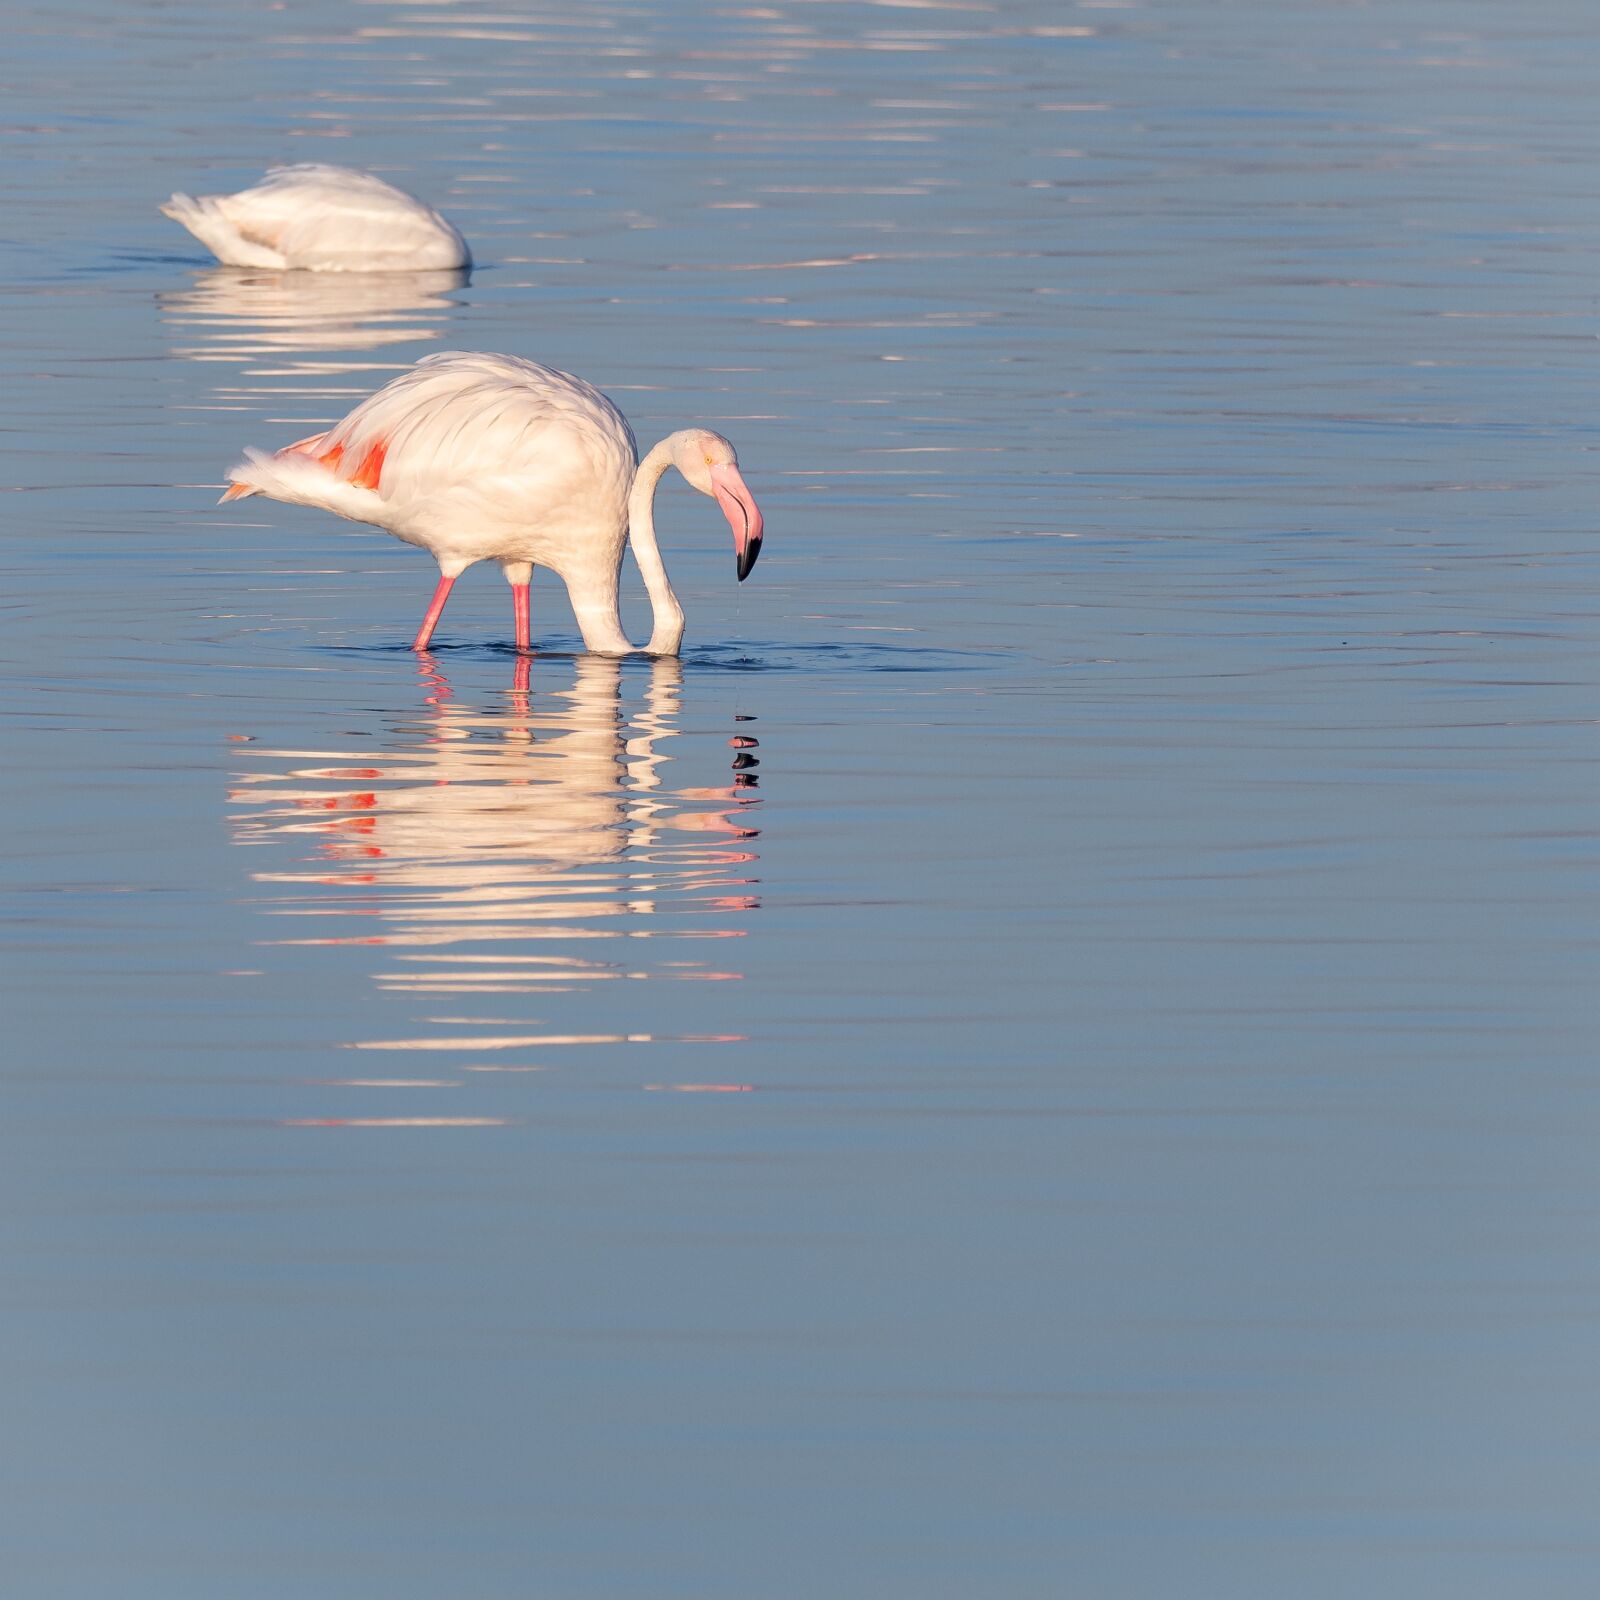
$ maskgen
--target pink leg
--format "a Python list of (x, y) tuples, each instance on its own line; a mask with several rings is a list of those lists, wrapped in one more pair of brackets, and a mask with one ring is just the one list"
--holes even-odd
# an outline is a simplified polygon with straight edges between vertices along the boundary
[(512, 586), (516, 637), (516, 648), (520, 651), (530, 650), (531, 627), (530, 622), (530, 586), (526, 583)]
[(451, 577), (441, 575), (431, 602), (412, 645), (413, 650), (421, 651), (427, 648), (446, 603), (455, 579)]

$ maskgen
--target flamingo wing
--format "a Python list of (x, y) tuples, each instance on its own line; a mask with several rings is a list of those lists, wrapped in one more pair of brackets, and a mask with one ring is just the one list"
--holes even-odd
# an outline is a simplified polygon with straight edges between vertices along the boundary
[(250, 192), (253, 206), (276, 228), (276, 246), (294, 266), (335, 271), (353, 266), (362, 270), (464, 268), (471, 266), (470, 250), (456, 228), (426, 203), (372, 174), (318, 163), (274, 169), (262, 184)]
[(486, 515), (503, 521), (527, 506), (547, 507), (567, 497), (624, 500), (637, 455), (632, 432), (619, 410), (598, 389), (566, 373), (514, 357), (445, 351), (425, 358), (361, 404), (332, 428), (270, 455), (256, 450), (233, 472), (225, 500), (259, 492), (296, 503), (314, 503), (356, 520), (386, 523), (383, 508), (410, 508), (449, 494), (481, 500)]
[(582, 479), (623, 460), (629, 475), (637, 458), (633, 435), (620, 411), (598, 389), (564, 372), (514, 357), (464, 352), (444, 352), (426, 357), (360, 405), (325, 435), (324, 453), (341, 452), (334, 469), (351, 482), (371, 481), (388, 498), (409, 502), (452, 488), (562, 475)]

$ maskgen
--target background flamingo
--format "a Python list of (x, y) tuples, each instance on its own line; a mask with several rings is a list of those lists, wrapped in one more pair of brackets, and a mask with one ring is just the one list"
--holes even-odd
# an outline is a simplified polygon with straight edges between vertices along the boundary
[(454, 226), (425, 203), (372, 174), (332, 165), (304, 164), (272, 169), (258, 186), (234, 194), (193, 197), (177, 192), (159, 209), (182, 225), (228, 265), (333, 272), (368, 272), (470, 268), (469, 247)]
[(426, 648), (457, 576), (477, 560), (498, 560), (513, 591), (517, 646), (530, 646), (529, 586), (534, 565), (546, 565), (563, 578), (585, 646), (598, 654), (623, 654), (633, 649), (621, 627), (618, 596), (623, 540), (630, 542), (652, 603), (653, 627), (647, 650), (654, 655), (677, 654), (685, 620), (662, 563), (653, 525), (654, 490), (669, 466), (675, 466), (695, 489), (716, 498), (734, 532), (737, 578), (745, 579), (760, 553), (763, 522), (728, 439), (697, 427), (670, 434), (639, 461), (632, 431), (619, 409), (594, 386), (556, 369), (505, 355), (447, 352), (425, 358), (364, 402), (334, 427), (271, 454), (253, 449), (233, 471), (224, 501), (259, 493), (288, 503), (311, 505), (382, 528), (433, 553), (442, 575), (412, 647)]

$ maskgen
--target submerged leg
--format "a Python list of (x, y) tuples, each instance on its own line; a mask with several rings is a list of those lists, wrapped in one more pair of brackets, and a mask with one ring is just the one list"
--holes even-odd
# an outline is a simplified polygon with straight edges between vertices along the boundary
[(421, 651), (427, 648), (455, 581), (455, 577), (441, 574), (428, 610), (423, 619), (412, 645), (412, 650)]

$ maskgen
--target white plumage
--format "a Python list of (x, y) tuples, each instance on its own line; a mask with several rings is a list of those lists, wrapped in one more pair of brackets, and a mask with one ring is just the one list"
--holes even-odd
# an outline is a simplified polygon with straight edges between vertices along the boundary
[(371, 174), (325, 164), (303, 164), (272, 169), (260, 184), (232, 195), (192, 196), (176, 193), (159, 209), (185, 227), (226, 265), (333, 272), (369, 272), (466, 268), (472, 264), (467, 244), (454, 226), (425, 203)]
[(433, 553), (441, 579), (414, 646), (426, 647), (455, 577), (478, 560), (498, 560), (513, 589), (519, 648), (529, 644), (528, 587), (533, 565), (548, 566), (564, 580), (587, 648), (613, 655), (632, 649), (621, 627), (617, 592), (624, 541), (630, 541), (653, 605), (652, 654), (676, 654), (684, 618), (661, 561), (651, 514), (655, 487), (669, 466), (676, 466), (692, 486), (718, 500), (734, 531), (738, 577), (745, 578), (759, 553), (763, 521), (727, 439), (695, 427), (668, 436), (639, 463), (633, 433), (619, 409), (595, 386), (554, 368), (505, 355), (449, 352), (423, 358), (328, 430), (273, 453), (252, 449), (233, 471), (224, 501), (258, 493), (378, 526)]

